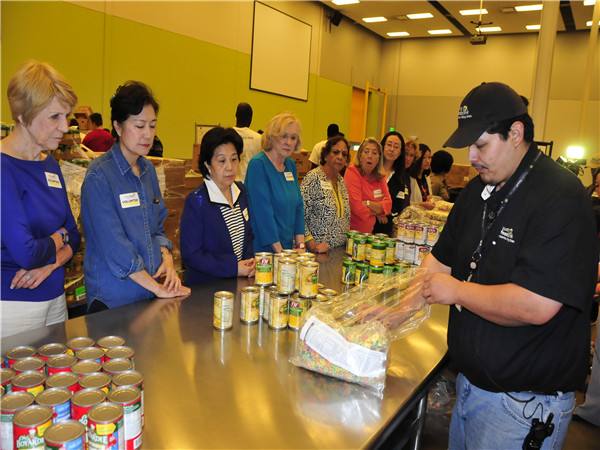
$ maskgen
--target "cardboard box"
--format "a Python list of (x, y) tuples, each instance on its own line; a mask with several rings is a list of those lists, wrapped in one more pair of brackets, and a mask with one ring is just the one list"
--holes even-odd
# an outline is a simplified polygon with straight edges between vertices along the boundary
[(468, 182), (477, 175), (477, 171), (470, 165), (454, 164), (448, 174), (446, 179), (449, 187), (452, 188), (459, 188), (465, 187)]

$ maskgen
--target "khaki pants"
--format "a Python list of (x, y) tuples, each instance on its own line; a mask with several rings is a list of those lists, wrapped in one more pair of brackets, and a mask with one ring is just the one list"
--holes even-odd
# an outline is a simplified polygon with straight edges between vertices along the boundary
[(0, 301), (0, 319), (1, 327), (0, 332), (2, 337), (7, 337), (18, 333), (41, 328), (67, 320), (67, 312), (65, 295), (64, 293), (58, 297), (47, 301), (38, 302), (18, 301)]

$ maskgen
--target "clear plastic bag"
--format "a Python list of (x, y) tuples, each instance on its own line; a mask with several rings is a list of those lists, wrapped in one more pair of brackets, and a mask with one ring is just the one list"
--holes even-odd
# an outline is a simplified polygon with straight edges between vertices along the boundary
[(60, 166), (66, 186), (66, 190), (70, 206), (75, 220), (77, 220), (80, 213), (81, 193), (81, 189), (87, 169), (77, 164), (76, 164), (62, 160), (60, 162)]
[(383, 286), (368, 285), (357, 287), (325, 303), (318, 304), (307, 312), (304, 324), (300, 332), (296, 352), (290, 361), (295, 365), (336, 378), (369, 387), (380, 392), (384, 389), (389, 350), (391, 342), (413, 332), (429, 315), (430, 309), (420, 294), (425, 269), (415, 268), (387, 279)]

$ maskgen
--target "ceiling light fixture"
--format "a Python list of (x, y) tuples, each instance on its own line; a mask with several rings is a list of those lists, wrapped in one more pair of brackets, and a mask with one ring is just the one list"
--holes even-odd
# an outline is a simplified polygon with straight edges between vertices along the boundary
[(518, 5), (514, 7), (515, 11), (520, 12), (538, 11), (543, 9), (543, 4), (533, 4), (529, 5)]
[(391, 32), (385, 33), (389, 36), (392, 37), (403, 37), (408, 36), (411, 34), (405, 31), (399, 31), (397, 32)]
[[(592, 22), (591, 20), (586, 22), (586, 26), (590, 27), (592, 26)], [(599, 20), (598, 25), (600, 25), (600, 21)]]
[(452, 34), (452, 31), (449, 29), (437, 29), (433, 30), (428, 30), (427, 32), (431, 35), (443, 35)]
[(483, 8), (484, 9), (474, 9), (464, 10), (460, 10), (459, 13), (464, 16), (477, 15), (484, 14), (488, 14), (488, 13), (487, 9)]
[(499, 26), (485, 26), (481, 27), (476, 27), (476, 31), (482, 33), (498, 32), (502, 31), (502, 28)]
[(434, 17), (433, 14), (429, 13), (415, 13), (411, 14), (407, 14), (406, 16), (410, 19), (412, 20), (421, 19), (433, 18)]
[(376, 17), (370, 17), (362, 18), (363, 21), (367, 23), (374, 23), (381, 22), (385, 22), (388, 20), (384, 17), (382, 16), (378, 16)]
[(356, 4), (360, 3), (360, 0), (332, 0), (332, 3), (338, 6), (342, 6), (347, 5)]
[(539, 24), (529, 24), (531, 25), (526, 25), (526, 29), (529, 30), (533, 31), (534, 30), (539, 30), (541, 29), (541, 25)]

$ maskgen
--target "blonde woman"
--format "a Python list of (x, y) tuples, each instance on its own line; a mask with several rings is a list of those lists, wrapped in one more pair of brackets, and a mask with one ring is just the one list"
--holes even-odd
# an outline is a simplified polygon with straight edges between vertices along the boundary
[(300, 148), (301, 125), (298, 119), (291, 113), (281, 113), (270, 119), (262, 139), (263, 151), (253, 157), (248, 166), (245, 182), (249, 198), (251, 223), (254, 234), (254, 248), (255, 252), (268, 251), (280, 252), (284, 248), (305, 249), (304, 234), (304, 212), (303, 201), (299, 186), (295, 161), (289, 156)]
[(372, 232), (376, 221), (385, 224), (390, 219), (386, 216), (390, 215), (392, 203), (385, 177), (382, 173), (383, 157), (381, 145), (373, 138), (366, 138), (360, 145), (354, 164), (350, 165), (346, 171), (344, 179), (348, 193), (351, 211), (350, 228), (361, 232), (368, 233)]

